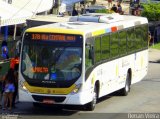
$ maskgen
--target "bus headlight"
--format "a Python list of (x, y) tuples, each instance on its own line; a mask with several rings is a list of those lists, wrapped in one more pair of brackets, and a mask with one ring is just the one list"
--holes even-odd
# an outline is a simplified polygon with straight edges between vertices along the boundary
[(78, 84), (78, 86), (77, 84), (73, 90), (72, 90), (71, 94), (75, 94), (79, 92), (82, 86), (82, 84)]
[(22, 89), (24, 91), (28, 92), (27, 88), (25, 87), (27, 86), (25, 86), (23, 81), (20, 81), (19, 85), (20, 83), (20, 89)]
[(22, 89), (23, 88), (25, 90), (27, 90), (27, 88), (23, 85)]

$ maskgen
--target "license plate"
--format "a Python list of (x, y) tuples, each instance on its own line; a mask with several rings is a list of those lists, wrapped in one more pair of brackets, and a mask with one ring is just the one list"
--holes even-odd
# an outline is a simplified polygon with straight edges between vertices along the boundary
[(43, 103), (48, 104), (54, 104), (56, 102), (53, 100), (45, 99), (44, 98)]

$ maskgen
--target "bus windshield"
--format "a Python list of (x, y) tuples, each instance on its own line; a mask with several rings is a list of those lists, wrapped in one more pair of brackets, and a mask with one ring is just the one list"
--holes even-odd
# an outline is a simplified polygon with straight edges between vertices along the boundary
[[(41, 40), (37, 41), (32, 41), (27, 38), (24, 41), (22, 53), (22, 58), (21, 71), (26, 80), (30, 85), (43, 86), (52, 86), (50, 87), (58, 86), (62, 87), (67, 86), (69, 86), (74, 82), (81, 76), (82, 62), (82, 44), (72, 43), (68, 42), (62, 43), (64, 42), (58, 43), (60, 42), (57, 43), (53, 41), (50, 42)], [(66, 82), (68, 83), (63, 83)], [(59, 85), (61, 84), (62, 86)]]

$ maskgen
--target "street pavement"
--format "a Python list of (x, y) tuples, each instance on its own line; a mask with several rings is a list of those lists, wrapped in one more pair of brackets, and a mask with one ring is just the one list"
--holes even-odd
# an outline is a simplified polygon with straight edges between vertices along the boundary
[(149, 61), (152, 62), (160, 62), (160, 50), (155, 49), (151, 48), (149, 50)]
[(154, 80), (159, 80), (160, 78), (159, 72), (160, 68), (160, 50), (154, 49), (149, 49), (149, 62), (148, 73), (146, 77), (144, 78), (147, 80), (151, 80), (149, 79)]

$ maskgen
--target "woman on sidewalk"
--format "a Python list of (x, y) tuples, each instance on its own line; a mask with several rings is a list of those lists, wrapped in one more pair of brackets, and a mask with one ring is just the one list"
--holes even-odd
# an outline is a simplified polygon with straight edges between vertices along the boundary
[(4, 97), (4, 109), (3, 107), (4, 111), (7, 107), (8, 101), (9, 103), (9, 110), (13, 109), (12, 108), (13, 95), (15, 91), (14, 81), (15, 81), (14, 71), (11, 67), (5, 77), (4, 82), (5, 82)]

